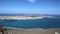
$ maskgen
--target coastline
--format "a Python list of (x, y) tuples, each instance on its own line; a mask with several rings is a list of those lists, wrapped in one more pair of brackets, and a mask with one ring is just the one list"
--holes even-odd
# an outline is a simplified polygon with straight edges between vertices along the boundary
[(4, 27), (2, 28), (8, 29), (12, 29), (23, 30), (30, 30), (34, 29), (45, 30), (49, 30), (56, 29), (60, 29), (60, 28), (51, 28), (47, 29), (39, 28), (32, 28), (28, 29), (30, 28), (24, 29), (25, 28), (20, 28), (8, 27)]
[(5, 20), (22, 20), (33, 19), (38, 19), (49, 18), (57, 18), (59, 17), (49, 16), (33, 16), (35, 17), (31, 16), (0, 16), (0, 19)]
[(21, 20), (32, 19), (43, 19), (44, 17), (43, 16), (39, 17), (31, 17), (27, 16), (29, 17), (23, 16), (0, 16), (0, 19), (5, 20)]

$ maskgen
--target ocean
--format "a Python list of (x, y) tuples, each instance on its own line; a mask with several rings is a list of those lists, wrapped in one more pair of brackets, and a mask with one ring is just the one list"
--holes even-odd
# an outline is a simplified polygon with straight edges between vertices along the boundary
[(0, 18), (0, 24), (4, 25), (3, 26), (3, 27), (7, 27), (16, 28), (28, 29), (37, 28), (47, 29), (54, 28), (60, 28), (60, 18), (44, 18), (42, 19), (33, 19), (21, 20), (1, 20)]

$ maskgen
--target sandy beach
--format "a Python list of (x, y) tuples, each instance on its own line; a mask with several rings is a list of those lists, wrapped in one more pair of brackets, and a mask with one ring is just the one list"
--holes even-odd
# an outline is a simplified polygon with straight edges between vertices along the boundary
[(55, 32), (59, 32), (60, 34), (60, 28), (55, 29), (45, 30), (36, 29), (32, 29), (28, 30), (30, 29), (26, 30), (28, 29), (24, 30), (7, 30), (7, 32), (9, 32), (13, 34), (55, 34)]
[(58, 34), (59, 33), (60, 34), (60, 28), (55, 28), (57, 29), (48, 29), (44, 30), (38, 29), (26, 29), (22, 30), (16, 29), (8, 29), (6, 30), (8, 34)]

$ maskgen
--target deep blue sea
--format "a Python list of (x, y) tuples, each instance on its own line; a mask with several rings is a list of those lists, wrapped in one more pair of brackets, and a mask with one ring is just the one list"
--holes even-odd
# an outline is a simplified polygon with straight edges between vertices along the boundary
[[(19, 28), (25, 29), (38, 28), (48, 29), (51, 28), (60, 28), (60, 18), (45, 18), (41, 19), (35, 19), (23, 20), (1, 20), (0, 18), (0, 25), (1, 23), (4, 27), (8, 27)], [(60, 16), (56, 16), (59, 17), (60, 17)], [(54, 16), (55, 16), (55, 15), (54, 14)]]
[(34, 28), (41, 28), (45, 29), (52, 28), (60, 28), (60, 18), (46, 18), (42, 19), (37, 19), (33, 20), (35, 19), (27, 20), (0, 20), (0, 25), (1, 23), (4, 27), (8, 27), (19, 28), (27, 29)]

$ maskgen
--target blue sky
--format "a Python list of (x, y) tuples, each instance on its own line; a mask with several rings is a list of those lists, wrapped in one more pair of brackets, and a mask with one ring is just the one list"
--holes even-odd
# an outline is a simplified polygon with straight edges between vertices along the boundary
[(0, 0), (0, 13), (13, 14), (11, 13), (16, 14), (51, 14), (60, 15), (60, 0)]

